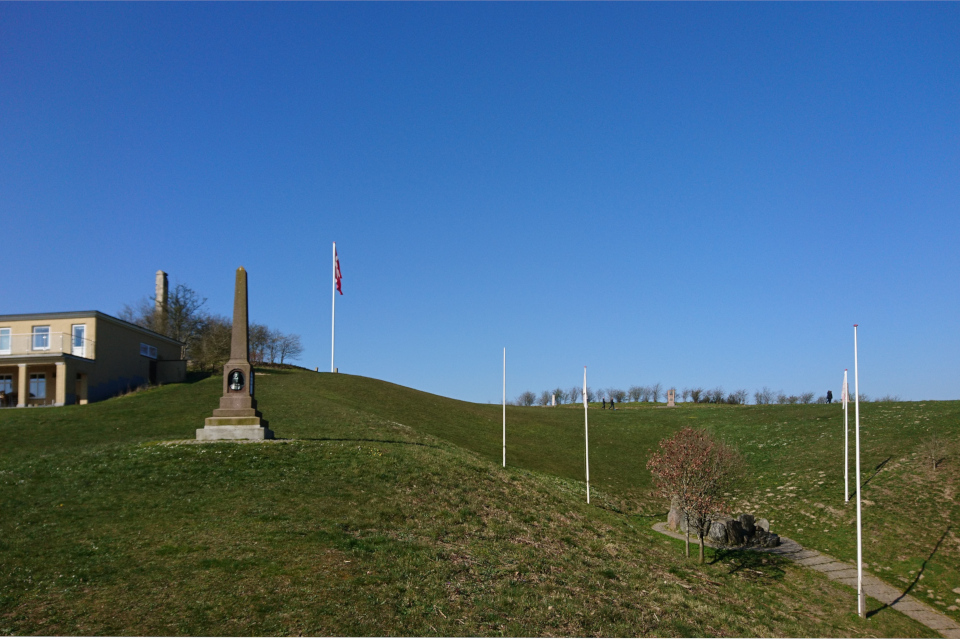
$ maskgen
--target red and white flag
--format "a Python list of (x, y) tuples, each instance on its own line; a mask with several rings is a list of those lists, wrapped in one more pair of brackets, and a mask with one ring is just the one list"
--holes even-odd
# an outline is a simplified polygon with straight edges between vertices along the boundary
[(337, 291), (343, 296), (342, 288), (341, 287), (342, 277), (339, 260), (337, 254), (335, 247), (334, 248), (334, 266), (335, 270), (334, 273)]

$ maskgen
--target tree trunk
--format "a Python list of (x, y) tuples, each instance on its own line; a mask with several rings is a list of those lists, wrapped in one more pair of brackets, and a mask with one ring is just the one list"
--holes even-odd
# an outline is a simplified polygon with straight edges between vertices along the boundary
[(686, 523), (686, 530), (685, 551), (685, 555), (688, 559), (690, 556), (690, 546), (689, 523), (689, 517), (685, 515)]
[(699, 534), (699, 560), (700, 564), (704, 564), (705, 560), (704, 557), (704, 536), (701, 531)]

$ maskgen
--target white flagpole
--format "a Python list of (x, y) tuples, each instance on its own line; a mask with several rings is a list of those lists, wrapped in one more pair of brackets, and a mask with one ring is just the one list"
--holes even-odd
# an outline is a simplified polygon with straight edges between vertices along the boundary
[(334, 365), (335, 323), (335, 311), (336, 289), (336, 243), (333, 241), (333, 249), (332, 264), (333, 268), (332, 279), (332, 311), (331, 334), (331, 374), (335, 371)]
[(857, 325), (854, 325), (855, 351), (855, 443), (856, 453), (855, 457), (857, 494), (857, 581), (858, 603), (858, 613), (861, 618), (866, 618), (865, 603), (865, 596), (862, 583), (862, 535), (861, 502), (860, 455), (859, 391), (858, 384), (857, 339)]
[(585, 415), (585, 459), (586, 479), (587, 501), (588, 505), (590, 502), (589, 466), (589, 446), (588, 423), (588, 407), (587, 384), (587, 376), (586, 365), (584, 371), (583, 396)]
[(844, 495), (845, 502), (849, 502), (849, 488), (848, 484), (849, 478), (849, 471), (848, 420), (848, 374), (845, 368), (843, 382), (842, 395), (844, 414), (844, 462), (845, 466), (844, 473), (845, 486)]
[(506, 463), (506, 412), (505, 389), (505, 347), (503, 353), (503, 466), (505, 469)]

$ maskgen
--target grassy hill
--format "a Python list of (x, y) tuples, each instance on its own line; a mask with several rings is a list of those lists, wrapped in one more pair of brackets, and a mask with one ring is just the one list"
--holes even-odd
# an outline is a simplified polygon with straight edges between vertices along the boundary
[[(681, 557), (682, 544), (649, 530), (665, 511), (661, 500), (652, 499), (644, 461), (660, 439), (682, 425), (706, 426), (740, 447), (754, 472), (736, 499), (787, 536), (846, 560), (853, 555), (852, 507), (842, 499), (842, 416), (837, 406), (659, 408), (624, 404), (617, 412), (591, 410), (591, 465), (594, 505), (583, 503), (582, 407), (508, 408), (508, 465), (500, 468), (500, 407), (461, 402), (357, 376), (271, 370), (257, 377), (259, 403), (281, 441), (266, 443), (170, 443), (191, 438), (220, 397), (219, 377), (142, 392), (84, 407), (0, 412), (0, 634), (276, 635), (542, 635), (929, 636), (930, 630), (873, 601), (868, 621), (856, 619), (852, 592), (808, 570), (752, 554), (718, 553), (703, 568)], [(865, 558), (874, 572), (924, 598), (948, 614), (960, 566), (954, 495), (958, 485), (957, 463), (951, 459), (933, 476), (914, 456), (918, 439), (932, 428), (957, 439), (960, 403), (883, 403), (861, 406), (865, 451)]]

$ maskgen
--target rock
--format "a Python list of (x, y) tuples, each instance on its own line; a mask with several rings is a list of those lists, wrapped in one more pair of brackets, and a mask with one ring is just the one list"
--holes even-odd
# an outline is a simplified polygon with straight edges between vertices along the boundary
[(769, 533), (765, 533), (762, 538), (759, 542), (759, 546), (766, 548), (776, 547), (780, 545), (780, 537), (776, 534)]
[(770, 529), (770, 522), (765, 518), (761, 518), (756, 521), (756, 527), (768, 533)]
[(756, 527), (753, 514), (741, 514), (739, 517), (739, 522), (743, 529), (745, 536), (750, 537), (754, 535), (756, 531)]
[(726, 532), (726, 544), (733, 546), (739, 546), (744, 543), (746, 537), (740, 521), (732, 518), (725, 518), (723, 522)]
[(727, 530), (725, 522), (721, 521), (716, 521), (711, 524), (708, 534), (708, 537), (715, 542), (725, 544), (727, 541)]
[(683, 519), (682, 514), (678, 506), (678, 501), (675, 496), (671, 501), (671, 507), (669, 513), (668, 512), (667, 524), (670, 529), (676, 530), (680, 529), (681, 520)]

